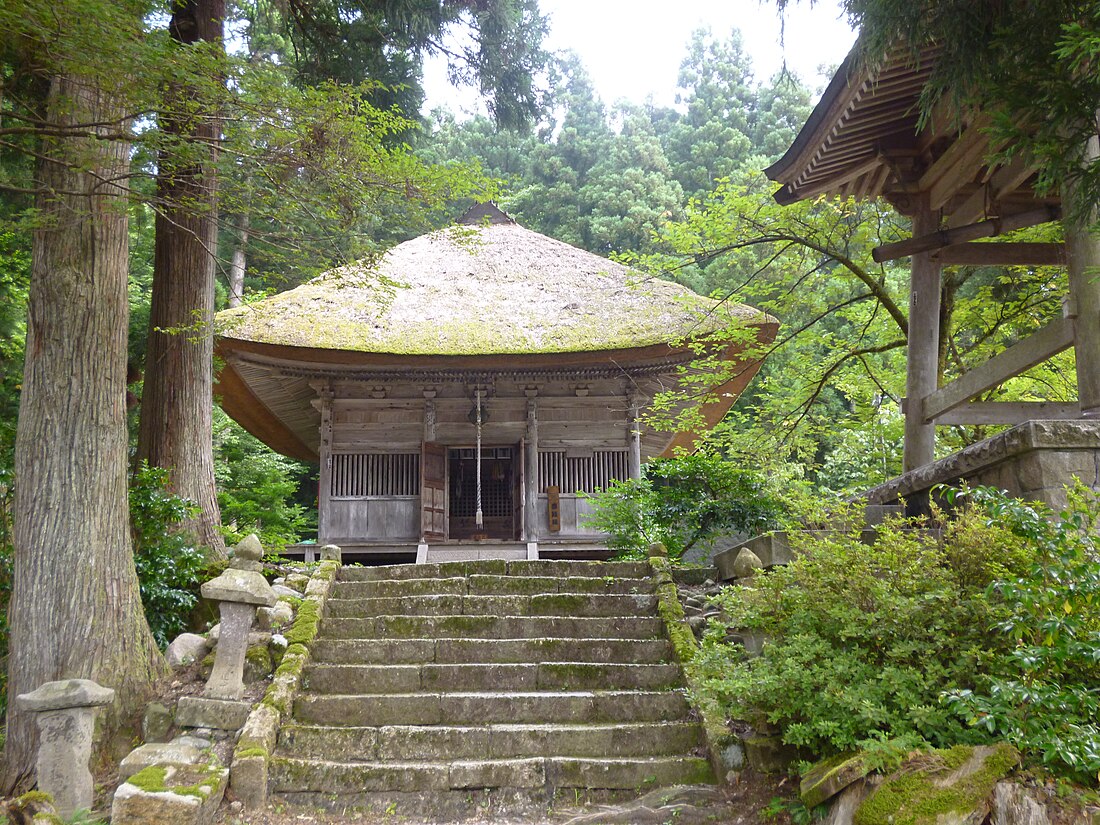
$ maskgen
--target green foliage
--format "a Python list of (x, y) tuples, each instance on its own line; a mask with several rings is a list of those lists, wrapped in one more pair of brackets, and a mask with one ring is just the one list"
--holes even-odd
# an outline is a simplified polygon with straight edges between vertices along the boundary
[[(690, 201), (682, 220), (666, 222), (651, 254), (635, 256), (631, 262), (655, 275), (675, 278), (696, 290), (761, 308), (782, 322), (774, 344), (749, 350), (765, 363), (719, 429), (732, 449), (794, 460), (805, 465), (817, 486), (846, 495), (884, 481), (901, 470), (901, 399), (905, 392), (908, 267), (874, 262), (871, 249), (906, 236), (907, 222), (883, 202), (816, 200), (781, 206), (771, 198), (774, 187), (748, 164), (717, 184), (712, 194)], [(944, 324), (941, 331), (941, 384), (966, 373), (1061, 314), (1059, 299), (1066, 289), (1064, 269), (1045, 267), (951, 267), (943, 277)], [(1072, 358), (1061, 356), (983, 394), (982, 401), (1064, 401), (1076, 397)], [(989, 427), (942, 428), (939, 446), (945, 453), (991, 435)], [(1060, 230), (1045, 227), (1017, 233), (1018, 240), (1058, 241)]]
[[(939, 746), (980, 741), (989, 734), (969, 727), (939, 700), (943, 691), (974, 689), (998, 658), (1009, 654), (1012, 641), (991, 628), (1008, 615), (1001, 597), (986, 595), (986, 584), (1008, 569), (1017, 575), (1035, 561), (1035, 552), (1005, 528), (986, 523), (984, 515), (968, 508), (946, 529), (942, 544), (923, 531), (904, 530), (901, 522), (883, 526), (876, 546), (863, 545), (858, 533), (790, 534), (798, 558), (789, 565), (756, 575), (751, 584), (726, 589), (718, 598), (732, 626), (762, 633), (769, 640), (759, 657), (750, 659), (723, 641), (724, 632), (709, 632), (694, 666), (707, 689), (735, 718), (760, 719), (782, 726), (785, 741), (824, 755), (892, 740)], [(1007, 552), (991, 557), (989, 547), (1005, 547)]]
[(947, 702), (971, 726), (1006, 739), (1053, 771), (1100, 784), (1100, 548), (1097, 531), (1100, 526), (1100, 497), (1079, 483), (1068, 491), (1068, 507), (1057, 517), (1042, 505), (1021, 503), (986, 487), (952, 493), (953, 500), (968, 502), (992, 524), (1035, 550), (1035, 558), (1027, 568), (1007, 571), (988, 586), (990, 599), (1004, 600), (1008, 613), (992, 627), (1010, 641), (1012, 647), (993, 663), (989, 681), (973, 689), (959, 688), (946, 693)]
[(744, 468), (716, 453), (703, 451), (670, 459), (654, 459), (643, 468), (643, 478), (615, 481), (605, 489), (587, 497), (595, 508), (587, 520), (588, 526), (609, 534), (609, 546), (624, 558), (645, 558), (648, 545), (654, 542), (664, 543), (673, 561), (701, 541), (721, 533), (754, 533), (775, 525), (782, 515), (782, 506), (761, 474)]
[(810, 825), (814, 822), (824, 819), (828, 810), (828, 805), (821, 805), (809, 810), (798, 797), (791, 798), (773, 797), (761, 811), (762, 818), (767, 821), (774, 820), (786, 815), (793, 825)]
[(198, 512), (193, 504), (166, 491), (169, 473), (166, 469), (143, 465), (132, 476), (129, 501), (135, 560), (144, 610), (155, 640), (162, 649), (177, 635), (186, 630), (188, 617), (198, 598), (198, 588), (207, 577), (207, 567), (204, 553), (193, 545), (187, 533), (179, 529), (180, 524)]
[(227, 542), (234, 545), (251, 533), (257, 534), (266, 552), (277, 555), (286, 545), (298, 542), (304, 533), (315, 526), (310, 520), (316, 512), (305, 503), (295, 500), (303, 483), (308, 487), (312, 470), (305, 465), (275, 453), (244, 430), (215, 406), (214, 415), (214, 447), (217, 496)]

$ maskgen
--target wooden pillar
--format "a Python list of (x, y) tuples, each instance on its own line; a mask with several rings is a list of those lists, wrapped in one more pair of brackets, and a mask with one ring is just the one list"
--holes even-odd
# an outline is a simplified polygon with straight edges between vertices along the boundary
[[(939, 353), (939, 324), (941, 285), (941, 267), (927, 252), (913, 255), (911, 261), (911, 280), (909, 304), (904, 456), (903, 469), (907, 472), (928, 464), (934, 460), (935, 425), (923, 423), (923, 398), (938, 389)], [(917, 208), (912, 217), (912, 232), (914, 237), (920, 237), (936, 231), (939, 227), (939, 214), (929, 208), (927, 194), (920, 194)]]
[(628, 450), (628, 474), (631, 479), (641, 479), (641, 452), (640, 409), (637, 393), (631, 392), (628, 396), (627, 436)]
[(423, 441), (427, 443), (434, 443), (436, 440), (436, 431), (437, 413), (434, 399), (436, 394), (435, 390), (424, 390), (425, 401), (424, 414), (424, 430)]
[[(1100, 238), (1092, 230), (1100, 219), (1100, 212), (1094, 206), (1082, 211), (1076, 201), (1076, 188), (1066, 185), (1065, 229), (1070, 299), (1076, 312), (1075, 337), (1075, 349), (1078, 395), (1082, 418), (1100, 419)], [(1097, 138), (1095, 134), (1088, 142), (1084, 159), (1085, 163), (1094, 163), (1100, 154)]]
[(329, 539), (329, 503), (331, 491), (332, 467), (333, 402), (334, 394), (330, 383), (326, 382), (316, 387), (319, 397), (318, 408), (321, 415), (319, 449), (318, 511), (318, 544), (323, 546)]
[(537, 542), (539, 538), (538, 521), (538, 439), (537, 390), (528, 390), (526, 434), (524, 448), (524, 501), (523, 532), (524, 540), (528, 542)]

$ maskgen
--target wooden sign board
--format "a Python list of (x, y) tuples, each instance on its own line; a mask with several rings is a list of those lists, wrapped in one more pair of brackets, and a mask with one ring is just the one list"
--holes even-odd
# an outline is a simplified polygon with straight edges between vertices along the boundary
[(549, 531), (555, 533), (560, 532), (561, 528), (560, 493), (559, 487), (555, 486), (547, 486), (548, 511), (548, 525)]

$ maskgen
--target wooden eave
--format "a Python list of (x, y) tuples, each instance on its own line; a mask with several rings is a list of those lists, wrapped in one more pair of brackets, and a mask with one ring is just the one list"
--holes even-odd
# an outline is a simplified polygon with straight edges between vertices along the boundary
[[(422, 380), (427, 383), (458, 379), (465, 375), (484, 380), (490, 375), (528, 379), (542, 376), (656, 376), (673, 374), (695, 354), (689, 347), (663, 344), (613, 350), (522, 355), (440, 356), (410, 356), (285, 346), (223, 337), (216, 340), (215, 351), (223, 365), (214, 390), (224, 410), (247, 431), (282, 454), (312, 463), (318, 461), (319, 415), (310, 402), (317, 396), (313, 384), (319, 380), (343, 381)], [(748, 363), (703, 405), (704, 419), (712, 426), (727, 412), (760, 365)], [(676, 445), (687, 445), (692, 439), (689, 435), (654, 433), (661, 437), (659, 445), (649, 439), (653, 454), (664, 453)], [(779, 325), (772, 320), (750, 324), (757, 329), (757, 340), (766, 343), (774, 339)], [(743, 346), (730, 346), (723, 357), (727, 360), (739, 359)]]
[(863, 198), (885, 197), (903, 214), (910, 213), (916, 193), (928, 195), (932, 207), (947, 217), (956, 209), (964, 209), (967, 221), (1059, 203), (1059, 198), (1037, 198), (1030, 188), (1034, 175), (1028, 168), (997, 181), (994, 177), (1003, 167), (990, 167), (986, 161), (991, 149), (986, 133), (987, 121), (980, 112), (952, 113), (945, 106), (920, 127), (919, 98), (938, 57), (938, 48), (930, 45), (915, 57), (900, 50), (871, 69), (866, 66), (857, 43), (831, 81), (817, 106), (784, 156), (765, 171), (769, 178), (782, 184), (774, 199), (784, 205), (820, 195)]

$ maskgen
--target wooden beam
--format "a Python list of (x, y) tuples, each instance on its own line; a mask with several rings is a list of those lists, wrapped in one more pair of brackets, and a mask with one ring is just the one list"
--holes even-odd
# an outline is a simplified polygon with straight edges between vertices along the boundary
[(883, 245), (872, 250), (872, 256), (875, 261), (880, 263), (952, 246), (986, 237), (993, 237), (1010, 231), (1061, 219), (1061, 209), (1055, 205), (951, 229), (943, 229), (925, 234), (920, 234), (906, 240)]
[(988, 139), (983, 130), (989, 123), (988, 116), (980, 115), (971, 125), (955, 139), (943, 154), (928, 169), (921, 177), (918, 186), (919, 191), (928, 191), (930, 208), (937, 210), (945, 204), (959, 187), (972, 181), (977, 172), (983, 165), (988, 149)]
[(1065, 266), (1067, 259), (1066, 245), (1062, 243), (967, 243), (942, 248), (932, 254), (932, 258), (943, 265), (1004, 266)]
[(1035, 173), (1032, 164), (1021, 157), (1017, 157), (1006, 166), (999, 167), (986, 183), (981, 186), (947, 217), (946, 224), (948, 228), (956, 228), (967, 225), (985, 218), (988, 205), (994, 204), (1017, 189), (1030, 177)]
[(964, 404), (979, 394), (995, 387), (1073, 345), (1075, 325), (1073, 319), (1061, 318), (1052, 322), (1025, 340), (1021, 341), (995, 356), (985, 363), (925, 397), (922, 406), (922, 418), (927, 423), (934, 422), (946, 412)]
[[(913, 409), (906, 409), (903, 471), (909, 472), (934, 461), (935, 427), (924, 421), (919, 401), (936, 390), (938, 378), (939, 322), (941, 295), (941, 266), (930, 255), (921, 253), (913, 256), (911, 264), (906, 386), (906, 397), (914, 400)], [(912, 219), (914, 232), (925, 234), (938, 227), (939, 214), (929, 208), (926, 194), (917, 194), (916, 199), (918, 205)]]
[(1081, 418), (1080, 405), (1076, 402), (1063, 403), (1051, 402), (971, 402), (948, 411), (937, 417), (935, 423), (940, 426), (965, 425), (996, 425), (1003, 424), (1012, 425), (1032, 420), (1076, 420)]

